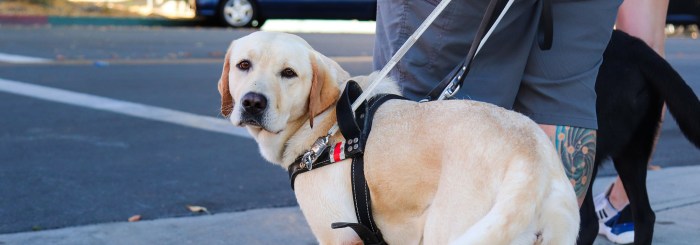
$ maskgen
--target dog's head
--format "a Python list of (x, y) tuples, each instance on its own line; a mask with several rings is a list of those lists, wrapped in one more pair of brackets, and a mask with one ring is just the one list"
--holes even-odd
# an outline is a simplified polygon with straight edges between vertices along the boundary
[(350, 76), (337, 63), (313, 50), (310, 45), (300, 38), (291, 34), (268, 32), (256, 32), (232, 42), (226, 54), (222, 74), (218, 86), (221, 97), (221, 113), (229, 119), (234, 125), (247, 127), (254, 132), (265, 131), (274, 135), (284, 131), (289, 122), (307, 118), (313, 128), (313, 117), (325, 110), (335, 103), (340, 93), (339, 84)]

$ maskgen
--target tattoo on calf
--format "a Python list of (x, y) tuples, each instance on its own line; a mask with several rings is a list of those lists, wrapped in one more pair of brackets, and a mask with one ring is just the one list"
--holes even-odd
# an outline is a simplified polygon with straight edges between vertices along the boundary
[(558, 152), (561, 158), (567, 175), (576, 193), (577, 197), (581, 198), (585, 195), (593, 169), (596, 145), (596, 131), (591, 129), (566, 126), (557, 126), (553, 141)]

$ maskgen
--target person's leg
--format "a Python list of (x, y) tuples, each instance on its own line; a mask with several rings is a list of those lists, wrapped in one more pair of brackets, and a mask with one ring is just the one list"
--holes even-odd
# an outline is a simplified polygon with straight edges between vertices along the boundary
[(665, 53), (664, 47), (665, 43), (665, 32), (664, 30), (669, 0), (625, 0), (618, 10), (618, 18), (616, 24), (616, 28), (641, 39), (659, 54), (663, 57)]
[(589, 180), (593, 170), (596, 146), (596, 130), (578, 127), (539, 124), (540, 126), (554, 144), (555, 148), (560, 156), (566, 173), (569, 178), (578, 198), (578, 204), (580, 208), (588, 188)]
[(624, 188), (623, 183), (618, 175), (612, 185), (609, 189), (604, 191), (603, 195), (607, 195), (608, 200), (613, 208), (618, 211), (622, 209), (629, 204), (629, 200)]
[[(624, 0), (618, 12), (618, 16), (616, 28), (641, 39), (659, 54), (665, 57), (665, 35), (664, 28), (668, 5), (668, 0)], [(624, 187), (618, 176), (613, 184), (608, 195), (609, 202), (616, 210), (620, 210), (629, 204), (629, 200), (625, 192)], [(658, 141), (660, 130), (658, 130), (654, 142), (654, 150)], [(659, 124), (663, 122), (665, 114), (665, 107), (662, 112)]]
[(610, 39), (618, 7), (621, 1), (600, 0), (578, 1), (561, 1), (553, 0), (552, 9), (554, 21), (554, 38), (551, 50), (543, 51), (533, 44), (518, 96), (513, 108), (531, 118), (538, 123), (552, 140), (559, 153), (577, 195), (580, 205), (585, 197), (591, 177), (595, 156), (597, 123), (595, 108), (596, 102), (595, 83), (599, 67), (602, 62), (602, 55)]

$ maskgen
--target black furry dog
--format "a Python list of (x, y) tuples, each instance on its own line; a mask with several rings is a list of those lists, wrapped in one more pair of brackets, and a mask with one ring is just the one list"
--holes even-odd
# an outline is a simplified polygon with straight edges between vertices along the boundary
[(597, 150), (595, 160), (595, 167), (588, 191), (580, 211), (581, 217), (581, 228), (577, 244), (592, 244), (598, 233), (598, 226), (592, 194), (593, 180), (602, 161), (608, 158), (612, 159), (629, 198), (635, 227), (635, 244), (651, 244), (655, 219), (655, 215), (650, 204), (646, 187), (647, 163), (652, 151), (654, 138), (658, 130), (662, 107), (665, 102), (669, 112), (673, 115), (684, 135), (696, 146), (700, 148), (700, 102), (692, 90), (672, 67), (660, 56), (641, 40), (620, 31), (614, 31), (604, 54), (604, 59), (600, 69), (595, 88), (597, 93), (597, 111), (599, 128), (597, 132)]

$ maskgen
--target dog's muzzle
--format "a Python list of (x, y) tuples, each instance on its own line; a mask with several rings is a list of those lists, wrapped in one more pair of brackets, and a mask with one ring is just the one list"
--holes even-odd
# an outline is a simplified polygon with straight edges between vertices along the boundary
[(241, 123), (244, 124), (261, 127), (262, 123), (263, 114), (267, 108), (267, 100), (265, 96), (259, 93), (249, 92), (242, 97), (241, 101), (241, 105), (243, 109), (241, 116)]
[(257, 93), (249, 92), (242, 97), (241, 101), (244, 112), (254, 116), (257, 115), (262, 114), (267, 107), (267, 100), (265, 96), (261, 94)]

